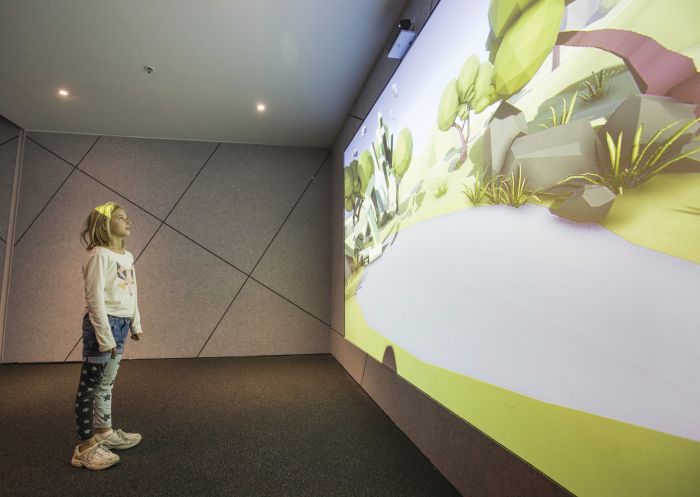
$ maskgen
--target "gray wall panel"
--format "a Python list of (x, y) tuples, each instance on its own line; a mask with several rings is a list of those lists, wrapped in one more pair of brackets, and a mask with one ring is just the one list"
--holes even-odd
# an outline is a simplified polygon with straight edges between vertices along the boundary
[(15, 227), (15, 246), (19, 243), (23, 235), (27, 229), (74, 169), (70, 164), (50, 153), (27, 138), (25, 141), (18, 202), (18, 208)]
[(331, 331), (331, 353), (355, 380), (359, 384), (361, 385), (367, 359), (367, 354), (363, 351), (334, 331)]
[(330, 240), (328, 234), (330, 227), (328, 206), (330, 199), (330, 163), (327, 159), (315, 178), (252, 273), (252, 277), (294, 302), (325, 323), (330, 323), (330, 296), (328, 290), (330, 286), (330, 273), (329, 260)]
[(327, 154), (327, 150), (226, 143), (220, 146), (167, 219), (169, 224), (214, 252), (249, 275), (281, 226)]
[(248, 279), (223, 319), (202, 351), (201, 356), (231, 356), (303, 354), (328, 353), (330, 349), (329, 327), (325, 324), (252, 279)]
[(54, 153), (72, 165), (77, 166), (85, 155), (95, 143), (100, 136), (96, 135), (60, 133), (31, 131), (27, 133), (27, 137)]
[(1, 116), (0, 117), (0, 144), (2, 144), (17, 136), (19, 128), (15, 124)]
[(81, 169), (109, 187), (121, 193), (127, 198), (160, 219), (164, 219), (168, 214), (207, 160), (216, 146), (215, 142), (206, 142), (102, 136), (79, 165)]

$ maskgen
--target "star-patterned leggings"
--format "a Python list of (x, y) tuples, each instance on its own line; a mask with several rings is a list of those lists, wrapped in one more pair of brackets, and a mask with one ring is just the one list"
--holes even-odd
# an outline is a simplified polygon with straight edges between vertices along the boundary
[(116, 354), (116, 358), (111, 358), (105, 363), (90, 363), (84, 356), (81, 368), (80, 382), (75, 401), (75, 415), (78, 440), (82, 442), (91, 438), (94, 434), (94, 428), (111, 427), (111, 405), (112, 389), (120, 363), (122, 354)]

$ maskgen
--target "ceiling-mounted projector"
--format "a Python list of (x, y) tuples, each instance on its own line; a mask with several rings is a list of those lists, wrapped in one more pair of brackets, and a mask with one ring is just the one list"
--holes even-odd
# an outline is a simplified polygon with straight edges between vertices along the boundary
[(389, 58), (402, 59), (412, 44), (417, 35), (413, 28), (414, 28), (411, 19), (405, 18), (407, 19), (401, 19), (392, 32), (391, 39), (389, 44), (388, 55)]

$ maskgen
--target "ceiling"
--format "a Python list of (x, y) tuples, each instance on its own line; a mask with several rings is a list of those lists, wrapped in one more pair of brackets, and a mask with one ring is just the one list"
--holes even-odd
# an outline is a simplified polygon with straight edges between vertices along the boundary
[[(0, 0), (0, 114), (27, 130), (302, 146), (329, 147), (392, 29), (407, 0), (197, 0), (132, 0), (106, 1), (84, 0)], [(64, 99), (56, 95), (59, 88), (67, 88), (71, 94)], [(257, 112), (255, 105), (262, 101), (267, 107), (264, 113)], [(149, 75), (143, 68), (147, 65), (156, 69)]]

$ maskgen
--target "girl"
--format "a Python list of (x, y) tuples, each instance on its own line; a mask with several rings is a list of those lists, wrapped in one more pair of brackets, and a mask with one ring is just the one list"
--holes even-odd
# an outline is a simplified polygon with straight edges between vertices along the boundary
[(83, 319), (83, 356), (80, 380), (75, 401), (75, 415), (78, 443), (74, 449), (71, 461), (73, 466), (98, 470), (107, 468), (119, 462), (120, 457), (109, 450), (131, 448), (143, 439), (139, 433), (128, 433), (111, 427), (111, 392), (124, 348), (124, 344), (129, 328), (132, 340), (140, 340), (142, 335), (137, 299), (137, 288), (132, 254), (124, 248), (124, 239), (130, 235), (130, 221), (122, 207), (115, 202), (108, 202), (94, 208), (86, 220), (81, 236), (81, 241), (85, 242), (89, 255), (82, 267), (86, 301), (85, 313)]

